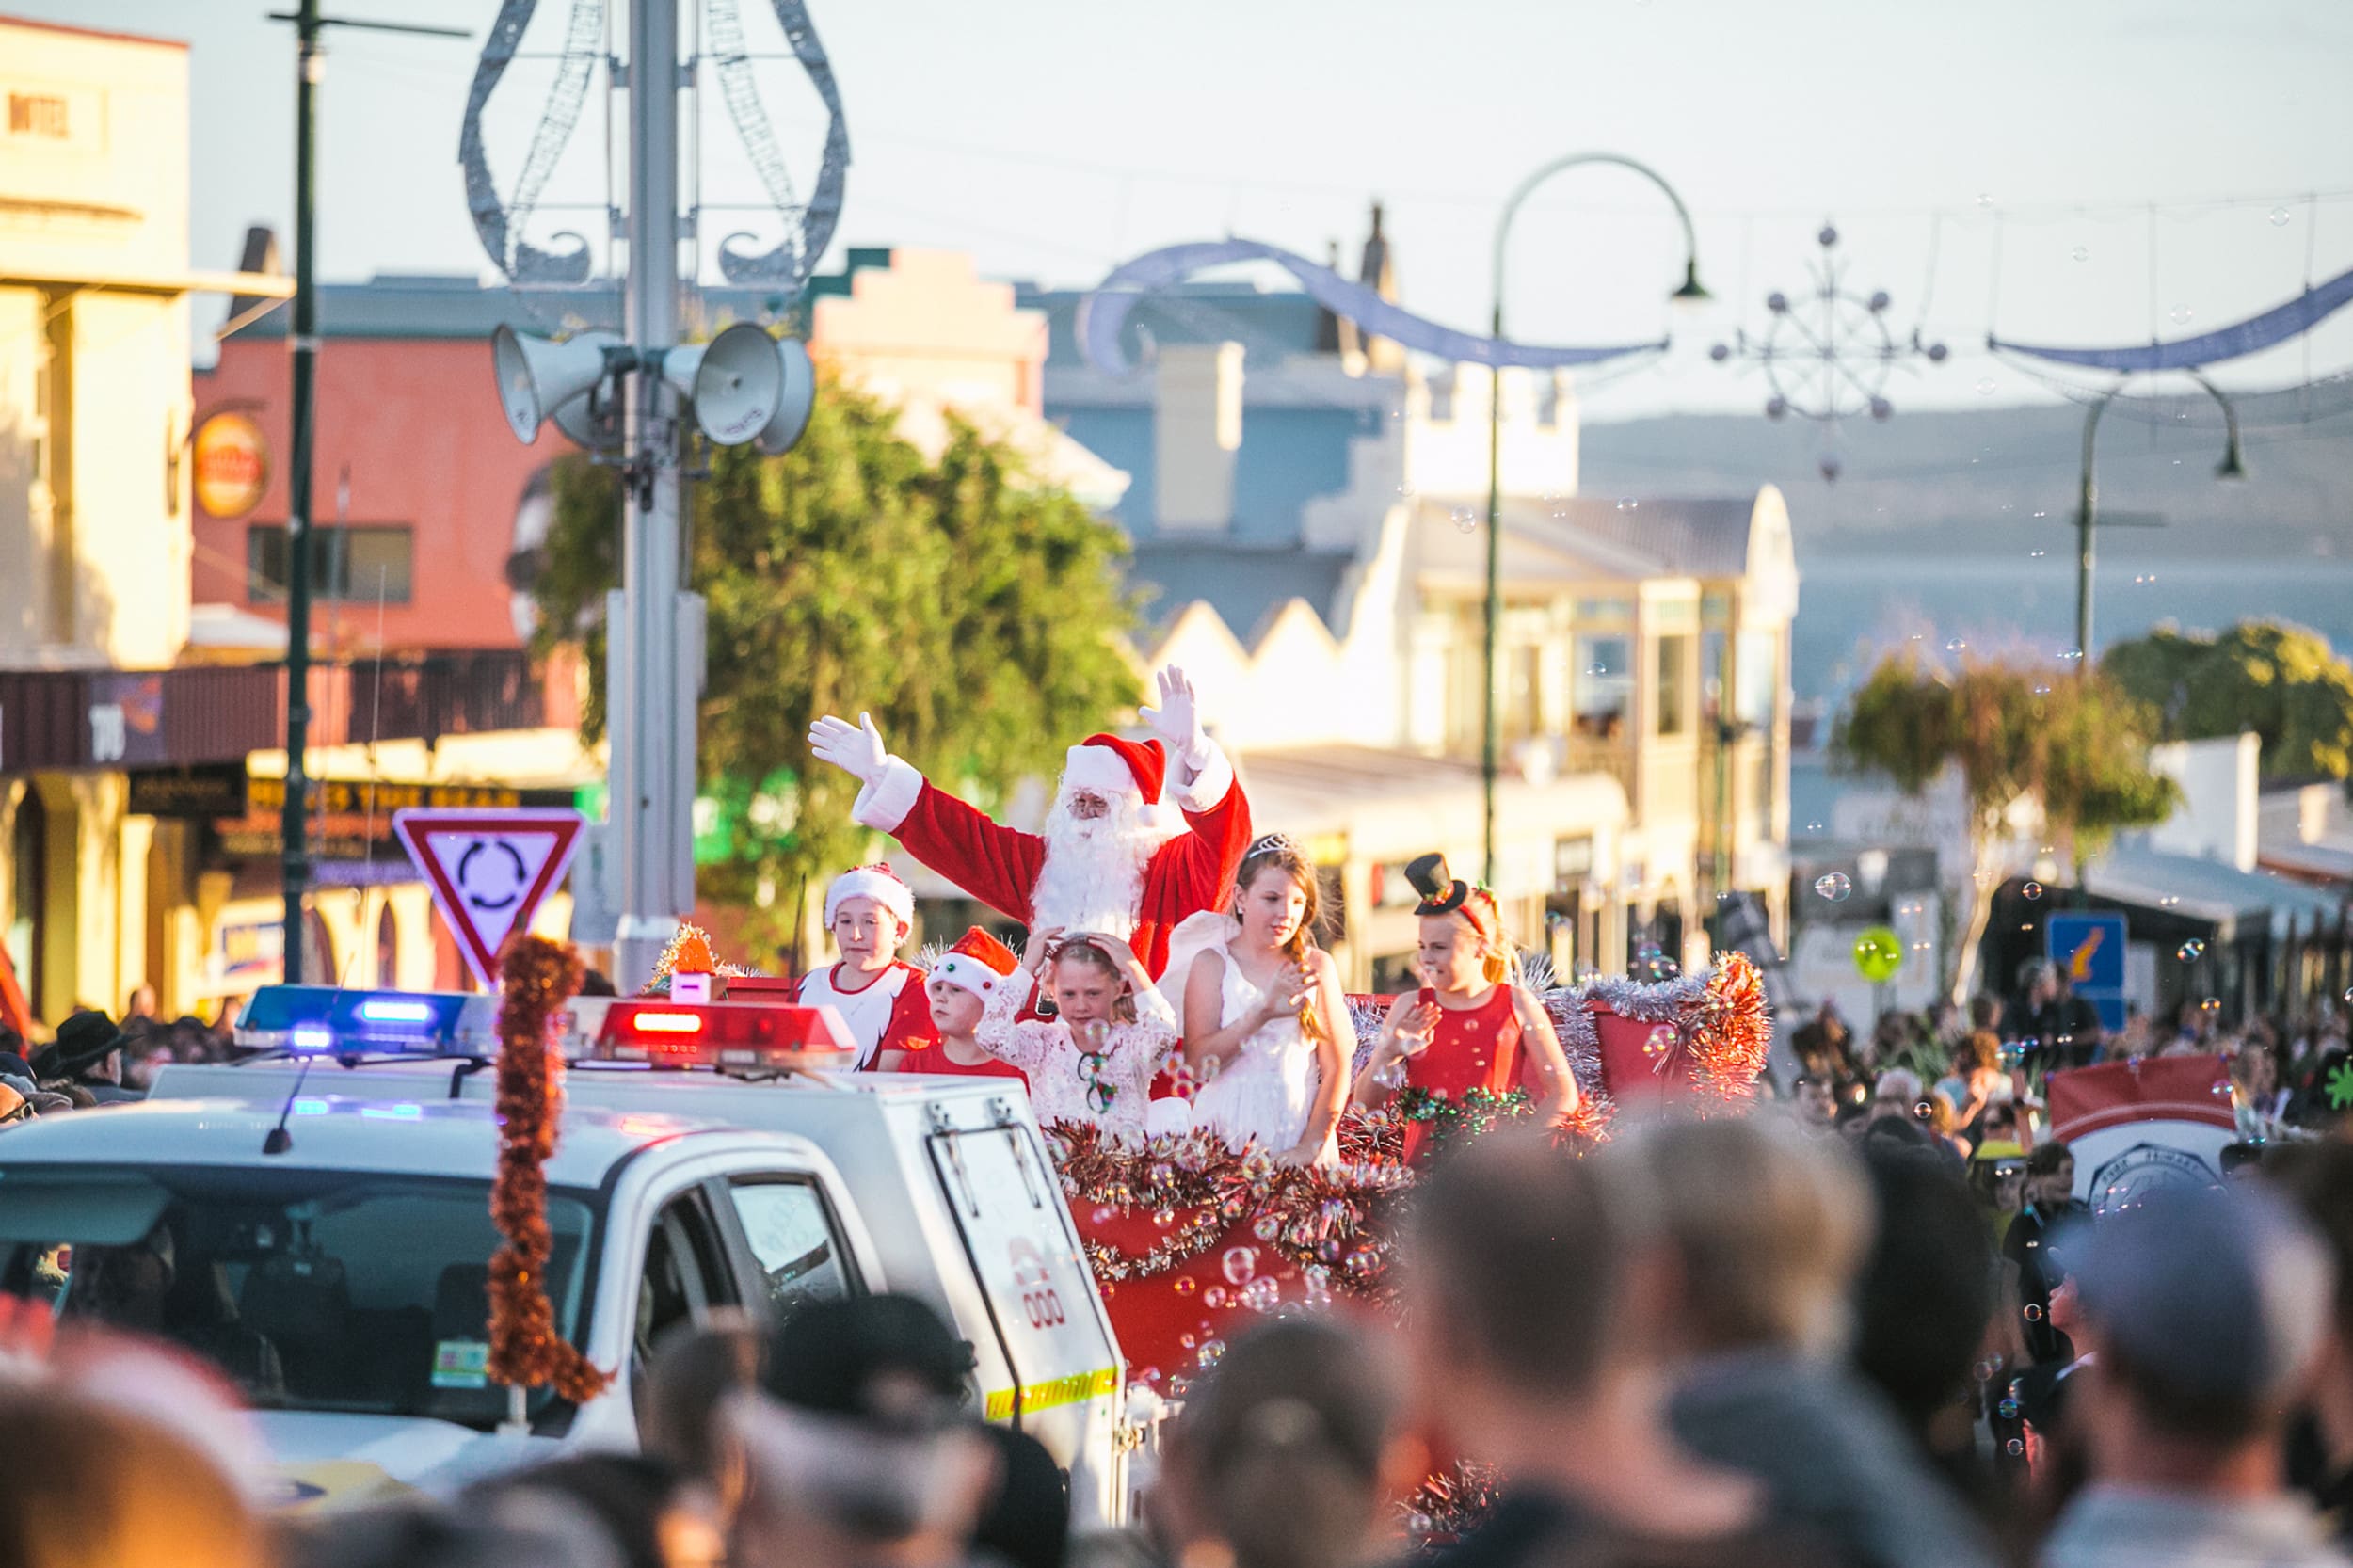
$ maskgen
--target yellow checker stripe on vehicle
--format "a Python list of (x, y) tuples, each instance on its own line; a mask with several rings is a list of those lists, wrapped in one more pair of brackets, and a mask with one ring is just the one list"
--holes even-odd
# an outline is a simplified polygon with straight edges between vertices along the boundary
[[(1109, 1395), (1117, 1389), (1118, 1368), (1105, 1368), (1022, 1386), (1018, 1391), (1020, 1407), (1026, 1414)], [(993, 1421), (1011, 1419), (1015, 1412), (1016, 1390), (1009, 1388), (988, 1392), (984, 1402), (985, 1417)]]

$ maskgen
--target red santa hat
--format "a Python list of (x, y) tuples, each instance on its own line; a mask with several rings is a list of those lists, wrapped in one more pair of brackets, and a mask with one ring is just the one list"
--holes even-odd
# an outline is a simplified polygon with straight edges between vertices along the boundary
[(1099, 732), (1069, 749), (1062, 782), (1064, 790), (1086, 789), (1109, 796), (1133, 792), (1146, 808), (1160, 800), (1166, 771), (1165, 754), (1158, 740), (1139, 744)]
[(945, 952), (931, 969), (930, 978), (952, 984), (985, 1000), (1020, 970), (1018, 959), (1010, 949), (979, 926), (973, 926)]
[(904, 928), (912, 924), (913, 902), (911, 889), (884, 863), (873, 863), (848, 871), (830, 883), (824, 899), (824, 922), (830, 929), (842, 902), (853, 897), (869, 897), (892, 913)]

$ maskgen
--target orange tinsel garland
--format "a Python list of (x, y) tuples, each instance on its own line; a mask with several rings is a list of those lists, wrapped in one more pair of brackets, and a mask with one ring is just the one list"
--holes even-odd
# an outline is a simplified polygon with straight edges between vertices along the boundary
[(1755, 1080), (1764, 1069), (1771, 1042), (1771, 1020), (1760, 972), (1753, 962), (1738, 951), (1721, 952), (1690, 1032), (1690, 1049), (1697, 1066), (1696, 1082), (1701, 1090), (1729, 1101), (1753, 1098)]
[(496, 1110), (502, 1130), (499, 1167), (491, 1196), (491, 1218), (505, 1240), (489, 1264), (489, 1376), (517, 1388), (551, 1385), (565, 1399), (580, 1404), (601, 1391), (611, 1380), (557, 1333), (543, 1274), (552, 1248), (546, 1210), (545, 1161), (554, 1150), (562, 1099), (559, 1059), (549, 1048), (549, 1021), (582, 984), (584, 967), (573, 948), (542, 938), (527, 936), (509, 944), (502, 960)]

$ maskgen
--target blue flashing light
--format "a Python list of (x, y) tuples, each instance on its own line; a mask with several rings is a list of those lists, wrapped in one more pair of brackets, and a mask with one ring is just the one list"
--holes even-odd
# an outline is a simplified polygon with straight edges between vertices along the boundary
[(411, 1102), (387, 1105), (365, 1105), (359, 1110), (361, 1118), (407, 1121), (416, 1121), (422, 1119), (422, 1107)]
[(386, 1052), (435, 1055), (459, 1048), (469, 1007), (490, 1000), (463, 993), (400, 993), (311, 985), (281, 985), (263, 988), (248, 1001), (235, 1030), (237, 1044), (248, 1048), (309, 1053), (368, 1054)]
[(328, 1101), (321, 1098), (297, 1098), (293, 1101), (292, 1110), (294, 1114), (309, 1116), (328, 1114), (329, 1109)]
[(438, 1012), (432, 1002), (421, 999), (403, 997), (371, 996), (360, 1000), (356, 1010), (357, 1016), (365, 1023), (429, 1025), (438, 1020)]

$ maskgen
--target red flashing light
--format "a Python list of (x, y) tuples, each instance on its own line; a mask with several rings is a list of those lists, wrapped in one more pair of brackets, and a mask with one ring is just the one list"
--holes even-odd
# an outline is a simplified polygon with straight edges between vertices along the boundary
[(658, 1063), (664, 1065), (848, 1067), (856, 1052), (826, 1011), (813, 1008), (737, 1003), (672, 1003), (615, 1006), (608, 1011), (591, 1054), (612, 1060)]

